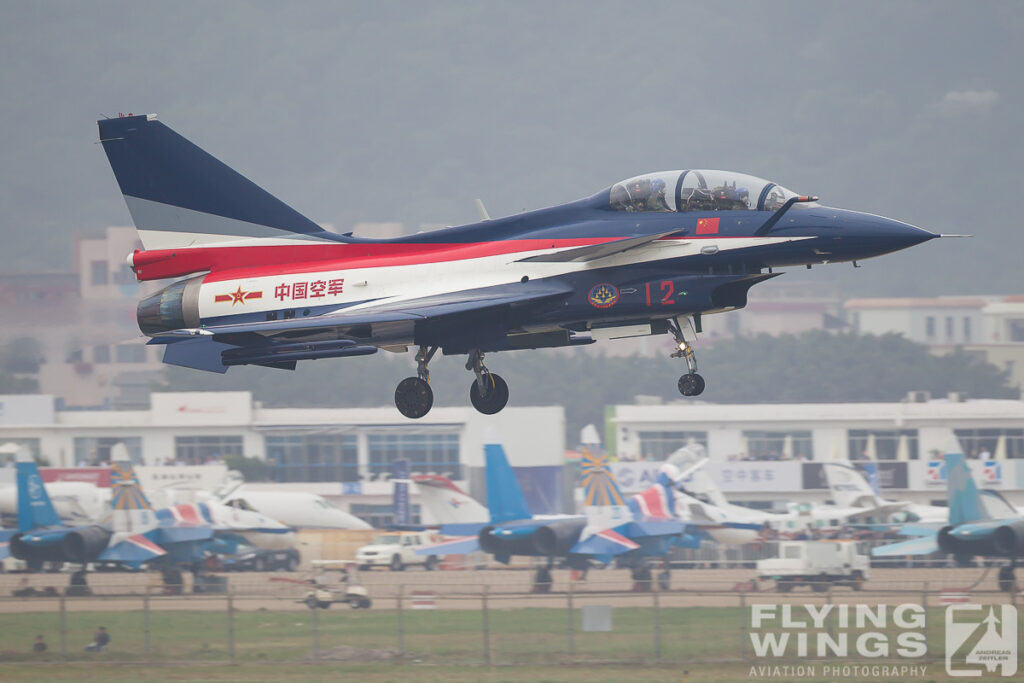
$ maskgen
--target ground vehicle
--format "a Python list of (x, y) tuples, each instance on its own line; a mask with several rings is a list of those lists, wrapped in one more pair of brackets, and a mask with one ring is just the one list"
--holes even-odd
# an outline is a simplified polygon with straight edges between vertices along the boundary
[(223, 558), (222, 562), (224, 571), (294, 571), (299, 567), (300, 557), (298, 551), (293, 548), (282, 550), (271, 550), (248, 547), (242, 548), (233, 556)]
[[(328, 609), (333, 603), (347, 603), (352, 609), (369, 608), (372, 603), (367, 589), (359, 583), (357, 563), (349, 561), (318, 560), (312, 562), (314, 569), (318, 572), (313, 578), (302, 580), (279, 577), (271, 577), (270, 581), (281, 581), (308, 585), (310, 588), (298, 602), (304, 603), (311, 609)], [(335, 576), (327, 570), (336, 567), (338, 584), (333, 583)]]
[(422, 546), (431, 544), (433, 540), (427, 532), (397, 531), (379, 534), (371, 544), (361, 547), (356, 554), (356, 561), (362, 569), (368, 569), (374, 566), (387, 566), (393, 571), (402, 571), (407, 565), (422, 564), (427, 571), (437, 568), (439, 558), (435, 555), (417, 555), (415, 551)]
[(788, 592), (797, 585), (810, 585), (814, 591), (826, 591), (830, 585), (846, 585), (858, 591), (868, 576), (869, 559), (863, 543), (844, 540), (818, 540), (814, 541), (785, 541), (779, 543), (779, 557), (757, 561), (759, 579), (774, 579), (778, 592)]

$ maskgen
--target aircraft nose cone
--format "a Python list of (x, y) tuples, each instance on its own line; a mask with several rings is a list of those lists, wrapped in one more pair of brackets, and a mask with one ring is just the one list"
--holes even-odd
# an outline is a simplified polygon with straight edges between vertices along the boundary
[(875, 215), (856, 212), (842, 212), (838, 218), (838, 224), (843, 230), (843, 234), (850, 241), (846, 244), (861, 257), (876, 256), (908, 248), (940, 236), (939, 235), (904, 222)]

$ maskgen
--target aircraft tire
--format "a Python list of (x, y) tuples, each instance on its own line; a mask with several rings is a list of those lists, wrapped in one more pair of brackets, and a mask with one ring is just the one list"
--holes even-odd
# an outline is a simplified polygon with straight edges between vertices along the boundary
[(433, 393), (428, 382), (418, 377), (409, 377), (402, 380), (398, 385), (395, 391), (395, 404), (400, 413), (409, 419), (419, 419), (426, 415), (431, 409), (433, 402)]
[(705, 381), (702, 376), (696, 373), (683, 374), (679, 379), (677, 386), (680, 393), (685, 396), (696, 396), (701, 394), (705, 388)]
[(506, 382), (501, 376), (491, 373), (487, 373), (485, 383), (490, 380), (491, 388), (485, 394), (481, 394), (477, 381), (473, 381), (470, 388), (470, 399), (473, 406), (478, 412), (487, 415), (492, 415), (501, 411), (507, 403), (509, 398), (509, 390)]

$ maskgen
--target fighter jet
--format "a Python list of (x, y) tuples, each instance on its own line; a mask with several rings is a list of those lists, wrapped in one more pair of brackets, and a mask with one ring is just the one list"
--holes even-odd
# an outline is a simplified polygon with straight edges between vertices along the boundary
[(778, 275), (776, 268), (863, 260), (919, 244), (939, 235), (893, 219), (820, 205), (816, 197), (799, 195), (773, 182), (742, 173), (710, 170), (680, 170), (635, 176), (577, 201), (491, 220), (484, 209), (479, 222), (393, 239), (370, 239), (328, 232), (149, 115), (130, 115), (98, 121), (101, 141), (144, 247), (126, 258), (139, 281), (182, 278), (138, 303), (137, 320), (150, 344), (166, 344), (164, 363), (223, 373), (238, 364), (294, 370), (297, 361), (374, 354), (380, 349), (401, 353), (416, 345), (417, 374), (398, 383), (394, 400), (401, 414), (413, 419), (426, 415), (434, 402), (428, 365), (437, 351), (467, 356), (466, 368), (475, 374), (469, 390), (471, 404), (484, 415), (498, 413), (509, 400), (508, 384), (484, 364), (484, 353), (589, 344), (601, 339), (669, 333), (686, 368), (676, 384), (683, 396), (698, 396), (705, 388), (690, 341), (702, 328), (702, 315), (743, 309), (750, 287)]

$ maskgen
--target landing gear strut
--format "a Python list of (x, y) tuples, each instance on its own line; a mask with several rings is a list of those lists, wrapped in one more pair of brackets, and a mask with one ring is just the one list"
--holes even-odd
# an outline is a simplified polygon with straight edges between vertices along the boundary
[(651, 589), (652, 573), (650, 567), (645, 563), (635, 564), (631, 569), (633, 583), (633, 592), (649, 592)]
[(1011, 564), (1000, 568), (998, 575), (997, 582), (999, 590), (1006, 592), (1014, 592), (1016, 588), (1015, 571), (1015, 562), (1011, 560)]
[(472, 370), (476, 377), (470, 388), (470, 399), (473, 406), (482, 414), (491, 415), (499, 412), (506, 406), (509, 396), (509, 391), (506, 382), (498, 375), (490, 372), (483, 364), (484, 354), (476, 348), (470, 352), (466, 365), (466, 370)]
[(539, 566), (535, 574), (532, 592), (537, 593), (548, 593), (551, 591), (552, 583), (551, 569), (553, 564), (553, 558), (548, 558), (547, 566)]
[(688, 372), (680, 377), (677, 386), (681, 394), (685, 396), (696, 396), (702, 393), (705, 387), (705, 381), (701, 375), (697, 374), (697, 365), (694, 351), (682, 332), (682, 328), (677, 319), (670, 319), (668, 323), (669, 330), (676, 342), (678, 350), (670, 355), (674, 358), (684, 358), (687, 364)]
[(417, 376), (403, 379), (396, 388), (395, 395), (395, 405), (406, 418), (417, 419), (426, 415), (432, 407), (433, 401), (433, 393), (429, 384), (429, 373), (428, 364), (436, 352), (438, 347), (420, 347), (416, 356), (417, 366)]

